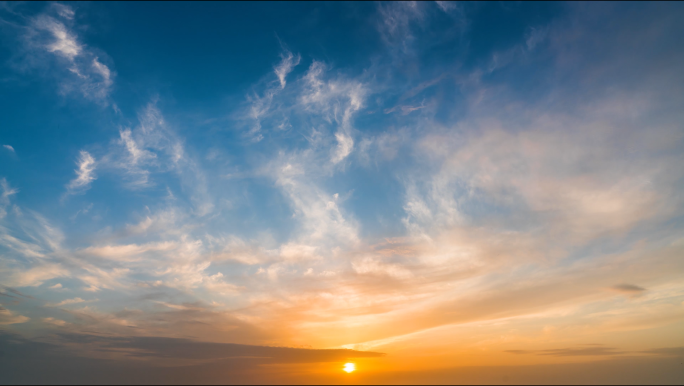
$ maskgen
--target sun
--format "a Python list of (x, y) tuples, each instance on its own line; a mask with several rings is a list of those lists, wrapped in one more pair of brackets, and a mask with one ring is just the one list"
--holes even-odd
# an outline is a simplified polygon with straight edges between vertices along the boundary
[(354, 363), (346, 363), (344, 366), (343, 370), (348, 373), (354, 372), (356, 370), (355, 365)]

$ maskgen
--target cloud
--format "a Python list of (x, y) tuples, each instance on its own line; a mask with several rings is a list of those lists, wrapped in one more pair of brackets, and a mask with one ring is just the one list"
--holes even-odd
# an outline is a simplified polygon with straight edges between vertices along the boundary
[(36, 264), (30, 268), (17, 271), (12, 274), (9, 281), (10, 285), (17, 287), (37, 287), (49, 280), (60, 277), (66, 277), (70, 276), (70, 271), (58, 264), (52, 264), (51, 263), (40, 265)]
[(2, 189), (2, 193), (0, 196), (0, 220), (7, 216), (7, 208), (10, 204), (10, 197), (17, 194), (19, 191), (11, 187), (5, 178), (0, 178), (0, 188)]
[[(70, 60), (71, 61), (82, 52), (82, 46), (76, 41), (76, 37), (71, 33), (63, 23), (47, 15), (41, 15), (33, 20), (33, 26), (37, 29), (47, 31), (51, 34), (54, 39), (44, 47), (47, 51), (58, 54)], [(73, 11), (71, 13), (73, 16)]]
[(641, 350), (642, 353), (651, 354), (662, 356), (684, 356), (684, 347), (668, 347), (666, 348), (659, 348), (642, 351)]
[[(234, 348), (189, 340), (167, 341), (162, 337), (141, 338), (127, 337), (120, 339), (103, 336), (72, 334), (54, 334), (51, 340), (37, 338), (29, 339), (3, 330), (0, 334), (0, 345), (5, 355), (13, 359), (0, 361), (3, 379), (11, 383), (46, 384), (57, 379), (71, 384), (96, 383), (104, 377), (113, 383), (125, 384), (146, 382), (156, 384), (190, 384), (199, 380), (204, 384), (226, 383), (226, 374), (230, 374), (230, 383), (254, 383), (265, 384), (278, 383), (299, 384), (313, 381), (318, 384), (333, 384), (346, 380), (339, 364), (346, 361), (345, 357), (355, 358), (358, 352), (338, 354), (332, 350), (313, 350), (255, 346), (247, 346), (245, 352), (239, 347)], [(386, 384), (409, 383), (451, 384), (461, 382), (471, 384), (496, 384), (508, 382), (531, 384), (587, 384), (596, 383), (597, 378), (614, 384), (639, 383), (677, 384), (682, 375), (679, 367), (658, 357), (649, 360), (617, 357), (608, 360), (545, 365), (441, 367), (437, 370), (393, 367), (391, 371), (360, 371), (353, 376), (364, 384)], [(335, 370), (317, 374), (310, 371), (312, 362)], [(372, 357), (360, 358), (365, 363), (373, 361), (391, 361), (392, 355), (385, 357)], [(204, 359), (193, 361), (185, 358), (182, 347), (187, 347), (186, 354), (195, 354)], [(91, 351), (77, 351), (73, 348), (92, 347)], [(168, 355), (164, 357), (163, 349), (168, 349)], [(234, 355), (229, 358), (222, 357), (227, 353)], [(26, 371), (38, 367), (42, 371)], [(320, 362), (329, 357), (331, 362)], [(100, 359), (105, 355), (112, 355), (105, 359)], [(17, 361), (25, 366), (16, 366)], [(246, 353), (259, 355), (242, 355)]]
[(680, 356), (684, 355), (684, 347), (675, 347), (659, 348), (637, 351), (621, 351), (615, 348), (607, 347), (600, 345), (588, 345), (593, 347), (555, 349), (545, 350), (507, 350), (504, 352), (515, 354), (528, 354), (546, 356), (557, 356), (561, 357), (570, 356), (615, 356), (631, 354), (649, 354), (661, 356)]
[[(53, 307), (59, 307), (67, 305), (76, 304), (86, 302), (86, 300), (84, 300), (78, 297), (76, 297), (76, 298), (64, 300), (58, 303), (53, 304), (49, 304), (46, 306)], [(90, 300), (93, 301), (95, 300)]]
[(292, 71), (294, 67), (298, 65), (301, 59), (300, 55), (298, 53), (295, 57), (290, 51), (286, 51), (281, 54), (281, 61), (278, 65), (274, 70), (277, 76), (281, 86), (281, 88), (284, 88), (286, 84), (286, 78), (288, 74)]
[(398, 110), (401, 110), (404, 115), (411, 113), (411, 112), (425, 108), (426, 106), (423, 105), (419, 106), (411, 106), (406, 105), (402, 106), (396, 106), (392, 108), (385, 109), (384, 112), (385, 114), (389, 114), (394, 112)]
[(24, 316), (15, 314), (7, 309), (0, 306), (0, 325), (6, 325), (19, 324), (24, 323), (30, 320), (29, 318)]
[(280, 347), (269, 347), (207, 342), (202, 342), (185, 339), (158, 337), (108, 337), (78, 334), (63, 334), (59, 334), (64, 342), (93, 345), (104, 351), (126, 351), (131, 357), (166, 358), (192, 360), (242, 358), (253, 358), (260, 363), (300, 363), (335, 362), (356, 358), (374, 358), (381, 357), (385, 354), (375, 352), (368, 352), (345, 349), (335, 349), (321, 350)]
[(9, 205), (11, 196), (16, 194), (20, 191), (11, 187), (5, 178), (1, 178), (3, 179), (0, 179), (0, 187), (2, 190), (2, 195), (0, 195), (0, 204), (4, 205), (5, 206)]
[(358, 230), (355, 220), (346, 216), (339, 206), (339, 193), (331, 194), (324, 191), (307, 176), (305, 171), (308, 163), (306, 159), (296, 159), (299, 157), (287, 157), (273, 164), (273, 171), (277, 186), (283, 191), (290, 202), (294, 211), (295, 218), (299, 220), (302, 228), (299, 236), (299, 243), (310, 245), (318, 245), (327, 249), (336, 246), (344, 247), (358, 243)]
[(62, 289), (63, 287), (61, 283), (58, 283), (54, 285), (49, 287), (49, 289), (53, 289), (57, 290), (58, 289)]
[(45, 323), (53, 325), (60, 327), (63, 327), (67, 325), (68, 323), (62, 320), (53, 318), (54, 317), (46, 317), (41, 319)]
[(329, 122), (334, 122), (338, 125), (334, 136), (338, 145), (331, 152), (331, 162), (336, 165), (346, 158), (352, 152), (354, 145), (354, 140), (352, 136), (352, 122), (354, 114), (360, 110), (363, 106), (365, 98), (368, 92), (363, 83), (352, 80), (326, 80), (327, 67), (323, 62), (314, 61), (304, 77), (305, 86), (300, 95), (300, 101), (308, 112), (322, 115)]
[(646, 291), (646, 289), (636, 285), (630, 284), (621, 284), (610, 287), (610, 288), (618, 292), (629, 294), (639, 294), (645, 291)]
[(133, 190), (139, 190), (151, 188), (158, 183), (151, 177), (155, 175), (171, 174), (179, 180), (183, 188), (188, 192), (189, 198), (193, 205), (194, 213), (203, 216), (209, 214), (214, 208), (213, 198), (209, 195), (207, 178), (199, 160), (192, 157), (186, 152), (184, 142), (165, 120), (154, 99), (139, 111), (138, 118), (138, 125), (134, 128), (123, 128), (119, 130), (119, 138), (114, 143), (109, 152), (100, 162), (105, 167), (112, 168), (123, 174), (126, 187)]
[[(387, 3), (378, 5), (379, 17), (378, 29), (382, 37), (387, 44), (393, 47), (399, 47), (405, 54), (411, 47), (413, 42), (417, 39), (412, 30), (413, 25), (421, 21), (425, 16), (419, 2), (407, 2), (403, 3)], [(448, 3), (442, 4), (437, 4), (445, 11), (444, 4), (448, 7)]]
[(10, 145), (3, 145), (4, 148), (13, 153), (15, 153), (15, 149)]
[[(108, 309), (67, 307), (75, 322), (60, 327), (109, 335), (110, 340), (84, 336), (66, 339), (139, 359), (190, 360), (180, 346), (204, 360), (221, 360), (221, 356), (243, 350), (167, 339), (186, 335), (216, 341), (267, 344), (297, 342), (332, 348), (342, 344), (393, 345), (440, 328), (471, 331), (472, 325), (486, 325), (489, 333), (472, 335), (481, 341), (463, 349), (486, 347), (497, 323), (503, 342), (546, 334), (546, 325), (563, 329), (562, 333), (544, 335), (546, 341), (585, 334), (614, 333), (640, 325), (658, 325), (682, 320), (679, 264), (682, 250), (675, 218), (681, 215), (681, 160), (678, 109), (667, 110), (662, 93), (647, 87), (575, 94), (595, 73), (612, 74), (594, 67), (582, 69), (589, 79), (565, 73), (531, 98), (518, 83), (491, 79), (472, 69), (434, 68), (427, 76), (379, 65), (354, 78), (317, 60), (297, 79), (287, 79), (299, 58), (286, 51), (279, 65), (265, 76), (266, 90), (250, 100), (242, 117), (249, 117), (251, 138), (273, 139), (250, 144), (234, 155), (248, 176), (263, 180), (234, 179), (223, 185), (214, 176), (225, 175), (224, 164), (208, 170), (191, 155), (205, 150), (192, 148), (153, 102), (141, 110), (136, 124), (120, 128), (106, 155), (76, 170), (74, 190), (89, 189), (95, 174), (115, 170), (139, 200), (135, 211), (82, 237), (68, 233), (68, 241), (46, 223), (17, 217), (0, 225), (0, 242), (3, 248), (2, 280), (14, 285), (35, 286), (59, 276), (79, 280), (85, 292), (107, 290)], [(560, 44), (559, 31), (550, 27), (543, 37), (533, 30), (516, 43), (512, 55), (486, 69), (506, 71), (529, 71), (521, 62), (548, 48), (541, 40)], [(73, 34), (66, 35), (76, 46), (63, 42), (51, 54), (65, 61), (85, 59), (98, 80), (112, 76)], [(510, 351), (557, 358), (621, 355), (625, 352), (609, 347)], [(396, 41), (418, 37), (418, 15), (402, 16), (387, 8)], [(609, 284), (629, 282), (648, 283), (649, 290), (625, 283), (611, 289), (629, 294), (645, 293), (637, 302), (623, 302), (602, 290)], [(233, 189), (240, 191), (228, 211), (211, 210)], [(411, 98), (434, 91), (438, 95), (418, 114), (407, 114), (423, 105)], [(455, 81), (459, 91), (453, 101), (438, 89)], [(162, 340), (141, 341), (129, 334), (157, 336)], [(159, 198), (158, 191), (168, 192), (174, 200)], [(57, 304), (84, 302), (80, 296)], [(408, 115), (386, 115), (381, 112), (402, 111)], [(67, 31), (69, 16), (60, 19)], [(416, 346), (431, 343), (415, 338)], [(554, 66), (565, 61), (553, 56)], [(69, 59), (72, 47), (81, 49)], [(433, 340), (444, 343), (443, 334)]]
[(69, 6), (62, 4), (52, 4), (46, 8), (46, 11), (32, 17), (21, 15), (20, 19), (29, 21), (19, 28), (23, 31), (23, 45), (20, 50), (23, 58), (17, 67), (23, 71), (36, 69), (47, 70), (42, 72), (58, 78), (61, 94), (80, 93), (83, 97), (105, 105), (109, 104), (109, 96), (113, 83), (113, 73), (108, 65), (104, 64), (102, 59), (105, 54), (97, 49), (92, 48), (81, 42), (77, 32), (81, 28), (75, 24), (75, 10)]
[(457, 8), (458, 7), (458, 3), (454, 1), (436, 1), (436, 3), (440, 9), (441, 9), (445, 12), (449, 12)]
[[(22, 299), (20, 298), (29, 299), (34, 299), (32, 296), (26, 295), (15, 289), (1, 285), (0, 284), (0, 288), (1, 288), (8, 292), (0, 292), (0, 296), (4, 296), (9, 297), (15, 299)], [(12, 295), (8, 294), (11, 293)]]
[(131, 186), (138, 187), (145, 187), (149, 185), (149, 176), (150, 172), (144, 168), (144, 164), (151, 163), (157, 158), (156, 154), (142, 148), (140, 144), (133, 139), (131, 131), (127, 129), (120, 132), (120, 139), (119, 143), (123, 145), (127, 153), (127, 159), (122, 160), (119, 165), (126, 170), (128, 178), (131, 178)]
[(555, 356), (559, 357), (574, 356), (611, 356), (627, 354), (625, 351), (619, 351), (615, 348), (599, 346), (594, 347), (572, 348), (541, 350), (507, 350), (506, 352), (514, 354), (531, 354), (543, 356)]
[(539, 44), (546, 38), (547, 33), (546, 29), (542, 28), (533, 28), (533, 27), (529, 29), (525, 43), (528, 50), (534, 50), (537, 46)]
[(87, 151), (81, 150), (79, 156), (79, 160), (77, 161), (78, 169), (75, 170), (77, 177), (66, 186), (68, 194), (75, 194), (82, 193), (89, 189), (91, 184), (96, 178), (95, 174), (96, 162), (94, 158)]
[(70, 20), (74, 18), (75, 14), (74, 10), (70, 7), (66, 5), (58, 3), (52, 3), (51, 6), (56, 9), (56, 10), (59, 15), (60, 16), (65, 19)]
[(353, 262), (352, 261), (352, 266), (355, 272), (362, 274), (386, 275), (398, 279), (407, 279), (413, 277), (413, 273), (409, 269), (405, 268), (400, 265), (388, 264), (382, 262), (372, 257), (366, 257)]
[[(298, 348), (230, 344), (152, 336), (148, 337), (130, 336), (113, 337), (62, 332), (54, 334), (52, 339), (28, 339), (20, 335), (0, 331), (0, 344), (4, 354), (12, 356), (13, 360), (29, 365), (44, 363), (40, 372), (27, 373), (8, 365), (7, 361), (0, 362), (0, 367), (6, 380), (27, 379), (41, 384), (49, 379), (61, 379), (77, 383), (98, 379), (102, 377), (123, 383), (139, 381), (142, 374), (152, 383), (192, 383), (193, 379), (213, 383), (217, 380), (225, 378), (226, 371), (230, 372), (231, 382), (247, 383), (258, 375), (259, 383), (271, 383), (283, 377), (282, 371), (277, 370), (279, 364), (288, 366), (335, 363), (361, 358), (368, 360), (383, 357), (383, 353), (338, 349), (321, 350)], [(54, 324), (61, 321), (48, 318), (45, 323)], [(59, 326), (65, 329), (70, 328), (69, 324)], [(90, 371), (77, 371), (77, 369), (87, 369)]]

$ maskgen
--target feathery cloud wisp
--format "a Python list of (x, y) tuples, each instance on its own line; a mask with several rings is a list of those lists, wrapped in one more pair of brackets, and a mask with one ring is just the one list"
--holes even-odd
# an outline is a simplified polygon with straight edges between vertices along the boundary
[(7, 214), (6, 208), (10, 205), (10, 197), (18, 193), (18, 190), (11, 187), (5, 178), (0, 178), (0, 188), (2, 189), (2, 193), (0, 196), (0, 219), (3, 219)]
[(72, 299), (67, 299), (55, 304), (48, 304), (48, 306), (53, 307), (59, 307), (67, 305), (82, 303), (86, 302), (87, 301), (81, 298), (77, 297)]
[(298, 65), (301, 59), (300, 54), (294, 55), (289, 50), (281, 54), (281, 61), (278, 65), (274, 70), (279, 80), (281, 87), (281, 89), (285, 87), (286, 83), (286, 78), (288, 74), (292, 71), (294, 67)]
[(69, 6), (61, 4), (52, 4), (45, 12), (33, 17), (25, 17), (29, 22), (23, 27), (24, 35), (24, 61), (20, 67), (24, 70), (35, 68), (48, 69), (46, 73), (59, 78), (60, 92), (64, 94), (79, 93), (86, 98), (105, 105), (109, 104), (109, 96), (113, 82), (113, 72), (101, 59), (105, 54), (98, 50), (92, 48), (81, 42), (78, 35), (79, 26), (75, 24), (75, 11)]
[(77, 161), (78, 169), (75, 170), (77, 177), (66, 186), (68, 194), (74, 194), (81, 193), (91, 188), (90, 185), (96, 178), (95, 174), (96, 162), (94, 158), (86, 151), (82, 150), (80, 153), (79, 160)]
[(19, 192), (18, 190), (11, 187), (5, 178), (1, 178), (3, 179), (0, 179), (0, 188), (2, 188), (2, 195), (0, 195), (0, 205), (9, 205), (9, 200), (10, 196), (17, 194)]

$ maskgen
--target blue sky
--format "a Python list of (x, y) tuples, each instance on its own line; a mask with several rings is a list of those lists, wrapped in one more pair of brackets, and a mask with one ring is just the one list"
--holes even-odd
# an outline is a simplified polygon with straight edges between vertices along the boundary
[[(0, 3), (0, 104), (3, 113), (0, 128), (0, 285), (0, 330), (91, 353), (94, 347), (54, 340), (63, 334), (193, 340), (203, 342), (372, 350), (390, 354), (384, 363), (418, 363), (416, 368), (444, 365), (466, 356), (476, 365), (534, 364), (553, 359), (529, 354), (590, 344), (640, 351), (684, 346), (684, 335), (674, 327), (684, 319), (682, 233), (684, 58), (681, 4), (658, 3), (125, 3)], [(483, 346), (498, 354), (487, 358), (477, 356)], [(416, 361), (410, 345), (426, 352)]]

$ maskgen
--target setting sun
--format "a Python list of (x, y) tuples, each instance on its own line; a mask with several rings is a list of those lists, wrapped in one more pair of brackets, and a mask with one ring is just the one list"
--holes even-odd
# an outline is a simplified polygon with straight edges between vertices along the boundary
[(353, 363), (346, 363), (344, 366), (343, 370), (348, 373), (354, 372), (356, 370), (355, 368), (355, 364)]

